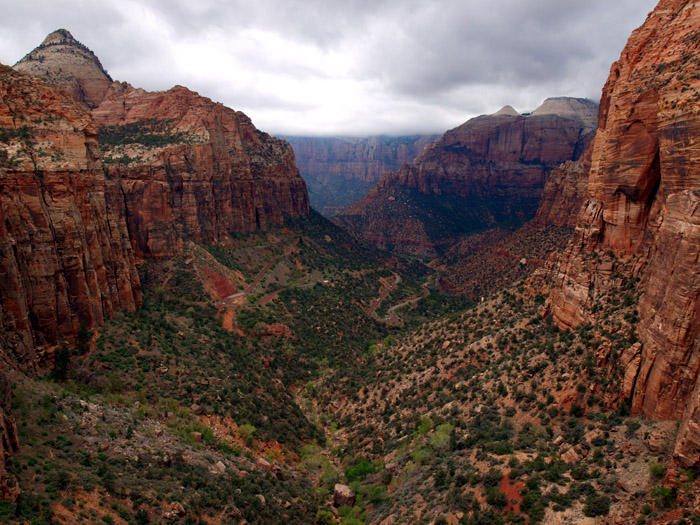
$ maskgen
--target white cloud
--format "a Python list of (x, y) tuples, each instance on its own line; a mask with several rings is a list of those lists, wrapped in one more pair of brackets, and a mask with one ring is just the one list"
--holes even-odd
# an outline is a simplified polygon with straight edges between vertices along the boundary
[(0, 23), (0, 61), (12, 64), (37, 45), (51, 31), (63, 26), (94, 51), (113, 77), (150, 90), (167, 89), (178, 83), (248, 114), (259, 128), (278, 134), (356, 134), (438, 132), (455, 126), (474, 115), (491, 112), (508, 103), (522, 111), (535, 108), (545, 97), (563, 95), (598, 98), (611, 63), (618, 57), (630, 32), (642, 23), (656, 0), (470, 0), (261, 0), (251, 1), (129, 0), (25, 0), (20, 3), (0, 0), (4, 15)]

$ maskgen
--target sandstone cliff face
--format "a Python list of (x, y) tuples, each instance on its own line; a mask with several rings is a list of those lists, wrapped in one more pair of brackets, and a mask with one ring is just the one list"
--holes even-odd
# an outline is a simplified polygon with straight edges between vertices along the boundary
[(177, 253), (184, 237), (207, 243), (225, 242), (230, 233), (265, 229), (268, 224), (282, 224), (285, 215), (297, 216), (309, 214), (309, 203), (305, 185), (296, 167), (293, 151), (289, 145), (256, 129), (248, 117), (180, 86), (165, 92), (148, 92), (120, 83), (113, 83), (103, 102), (92, 112), (101, 132), (100, 140), (109, 175), (118, 180), (123, 197), (123, 209), (135, 249), (139, 254), (164, 258)]
[(28, 367), (35, 366), (35, 351), (77, 334), (80, 324), (92, 327), (119, 309), (133, 310), (140, 305), (140, 285), (125, 223), (104, 196), (113, 190), (114, 183), (106, 180), (100, 163), (96, 128), (88, 111), (63, 92), (4, 66), (0, 66), (0, 209), (0, 336), (5, 358)]
[(578, 214), (586, 192), (588, 171), (585, 161), (568, 161), (552, 171), (544, 187), (534, 222), (537, 226), (563, 226), (574, 228), (578, 219)]
[[(544, 104), (540, 114), (525, 116), (502, 110), (496, 114), (477, 117), (448, 132), (440, 140), (430, 145), (411, 165), (405, 165), (396, 172), (385, 174), (365, 198), (345, 211), (337, 218), (338, 222), (383, 247), (391, 244), (396, 250), (423, 255), (434, 255), (436, 247), (454, 242), (455, 238), (467, 233), (505, 224), (521, 223), (535, 215), (542, 190), (551, 171), (563, 162), (578, 159), (589, 143), (594, 125), (590, 118), (590, 109), (596, 105), (589, 101), (579, 101), (586, 110), (579, 115), (568, 110), (564, 115), (555, 114), (550, 102)], [(437, 232), (416, 237), (416, 233), (429, 229), (428, 218), (412, 212), (414, 208), (421, 210), (426, 205), (440, 206), (448, 200), (454, 201), (445, 209), (436, 213), (434, 219), (449, 221), (464, 212), (470, 215), (457, 221), (465, 226), (445, 227)], [(432, 246), (426, 250), (415, 250), (416, 245)]]
[(700, 264), (700, 176), (697, 169), (700, 147), (696, 139), (700, 131), (700, 77), (697, 73), (700, 62), (700, 4), (684, 0), (662, 0), (643, 26), (632, 34), (618, 62), (613, 65), (601, 99), (598, 133), (593, 146), (587, 194), (575, 234), (556, 274), (559, 284), (551, 299), (552, 312), (560, 326), (573, 326), (591, 320), (591, 306), (608, 280), (619, 274), (640, 279), (639, 322), (636, 332), (642, 345), (641, 358), (629, 360), (635, 366), (626, 372), (634, 412), (653, 419), (683, 419), (675, 453), (685, 465), (700, 464), (700, 390), (698, 379), (700, 368)]
[(362, 198), (384, 173), (397, 170), (404, 164), (412, 162), (423, 150), (427, 144), (439, 138), (435, 135), (396, 137), (379, 136), (363, 138), (317, 137), (284, 137), (294, 148), (297, 164), (309, 188), (311, 205), (326, 215), (333, 215)]
[(150, 93), (124, 83), (112, 82), (94, 55), (63, 29), (49, 35), (44, 43), (17, 64), (14, 68), (48, 78), (90, 106), (100, 134), (100, 147), (110, 183), (107, 188), (109, 201), (127, 221), (133, 246), (139, 256), (167, 257), (179, 252), (184, 237), (207, 243), (225, 242), (230, 233), (264, 229), (269, 224), (281, 224), (285, 215), (308, 215), (309, 205), (305, 184), (296, 167), (293, 151), (289, 145), (257, 130), (246, 116), (179, 86), (165, 92)]
[(65, 29), (60, 29), (48, 35), (41, 45), (28, 54), (14, 66), (15, 70), (27, 73), (33, 76), (43, 78), (69, 92), (78, 100), (93, 108), (101, 102), (112, 83), (112, 79), (104, 69), (99, 60), (88, 48), (81, 44)]

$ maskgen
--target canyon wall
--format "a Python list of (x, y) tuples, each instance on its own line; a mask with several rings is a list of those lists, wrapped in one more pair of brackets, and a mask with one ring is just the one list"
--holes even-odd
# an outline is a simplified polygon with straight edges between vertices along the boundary
[(0, 66), (0, 249), (0, 323), (5, 358), (28, 367), (35, 366), (36, 352), (77, 334), (82, 323), (89, 329), (120, 308), (134, 311), (141, 301), (139, 280), (125, 221), (120, 216), (116, 207), (108, 204), (105, 194), (116, 191), (115, 182), (106, 178), (100, 162), (96, 128), (88, 111), (65, 92), (4, 66)]
[(230, 233), (264, 229), (270, 224), (282, 224), (286, 215), (297, 216), (309, 214), (309, 202), (305, 184), (296, 167), (293, 150), (286, 142), (274, 138), (256, 129), (248, 117), (180, 86), (161, 92), (149, 92), (112, 80), (102, 67), (98, 58), (66, 30), (61, 29), (48, 35), (42, 44), (16, 64), (15, 68), (43, 78), (67, 90), (78, 100), (88, 105), (99, 129), (101, 153), (109, 180), (116, 182), (111, 201), (127, 222), (136, 256), (167, 257), (179, 252), (185, 238), (207, 243), (225, 243)]
[(224, 243), (231, 233), (264, 229), (270, 224), (281, 224), (286, 216), (301, 216), (309, 214), (309, 202), (305, 184), (296, 166), (293, 150), (288, 144), (256, 129), (248, 117), (180, 86), (164, 92), (147, 92), (123, 83), (114, 83), (99, 106), (92, 111), (99, 128), (103, 157), (110, 176), (118, 180), (122, 192), (126, 218), (137, 254), (164, 258), (177, 253), (184, 238), (206, 243)]
[(477, 117), (444, 134), (442, 138), (429, 146), (412, 164), (405, 165), (395, 172), (385, 174), (364, 199), (349, 208), (336, 218), (337, 223), (382, 247), (419, 255), (435, 255), (437, 247), (451, 245), (461, 236), (496, 226), (520, 224), (535, 215), (543, 188), (552, 170), (564, 162), (577, 160), (589, 145), (595, 129), (595, 120), (591, 117), (597, 106), (591, 101), (580, 99), (556, 98), (548, 100), (532, 114), (519, 115), (511, 108), (505, 108), (496, 114)]
[(308, 186), (311, 205), (326, 215), (334, 215), (363, 197), (384, 173), (397, 170), (404, 164), (412, 162), (423, 150), (426, 145), (439, 138), (437, 135), (391, 136), (375, 136), (363, 138), (328, 137), (284, 137), (293, 147), (298, 167)]
[(612, 67), (601, 98), (598, 133), (592, 148), (587, 192), (574, 235), (556, 273), (557, 287), (551, 298), (551, 309), (559, 326), (572, 327), (593, 320), (592, 307), (609, 280), (622, 276), (638, 279), (639, 303), (638, 339), (642, 344), (641, 359), (630, 359), (625, 382), (630, 384), (632, 412), (651, 419), (681, 419), (681, 426), (675, 452), (680, 461), (687, 466), (700, 464), (700, 342), (700, 186), (700, 144), (696, 139), (700, 132), (700, 52), (700, 5), (686, 0), (662, 0), (640, 28), (632, 34), (620, 58)]

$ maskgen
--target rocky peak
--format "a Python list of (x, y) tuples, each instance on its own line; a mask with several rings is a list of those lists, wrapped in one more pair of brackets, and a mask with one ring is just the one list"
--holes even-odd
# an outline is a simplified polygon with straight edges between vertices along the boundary
[(586, 125), (586, 130), (590, 131), (596, 128), (598, 115), (598, 104), (593, 101), (584, 98), (562, 97), (549, 97), (540, 106), (530, 114), (534, 116), (539, 115), (554, 115), (570, 117), (580, 117)]
[(53, 44), (63, 44), (80, 45), (79, 43), (68, 30), (61, 28), (49, 34), (44, 40), (40, 46), (45, 46)]
[(70, 32), (64, 29), (59, 29), (49, 34), (40, 45), (14, 65), (14, 69), (38, 77), (42, 77), (72, 94), (75, 98), (92, 108), (96, 107), (103, 99), (113, 80), (103, 67), (96, 55), (88, 48), (75, 39)]
[(503, 107), (498, 111), (492, 114), (492, 116), (517, 116), (521, 115), (510, 105), (506, 105)]

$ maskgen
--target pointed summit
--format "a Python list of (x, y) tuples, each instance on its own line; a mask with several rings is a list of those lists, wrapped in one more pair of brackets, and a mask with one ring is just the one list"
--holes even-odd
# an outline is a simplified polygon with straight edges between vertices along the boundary
[(492, 114), (492, 116), (518, 116), (520, 115), (512, 106), (508, 105), (506, 105), (498, 111)]
[(70, 32), (65, 29), (58, 29), (48, 35), (40, 45), (14, 65), (14, 69), (38, 77), (44, 78), (50, 82), (68, 91), (78, 100), (84, 103), (91, 108), (95, 108), (103, 100), (106, 93), (113, 81), (93, 52), (74, 38)]
[(72, 35), (68, 30), (61, 28), (49, 34), (44, 40), (40, 46), (45, 46), (53, 44), (63, 44), (67, 43), (76, 44), (80, 44)]

